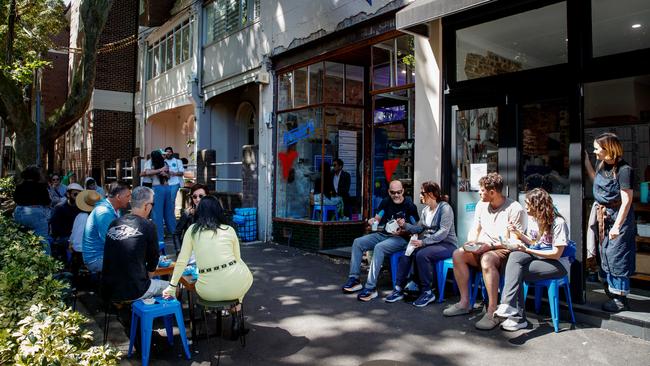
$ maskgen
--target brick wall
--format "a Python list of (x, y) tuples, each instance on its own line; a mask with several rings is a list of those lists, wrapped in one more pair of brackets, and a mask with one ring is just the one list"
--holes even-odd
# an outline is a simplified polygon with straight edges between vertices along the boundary
[(93, 171), (93, 176), (95, 176), (95, 171), (99, 169), (102, 160), (130, 159), (134, 156), (135, 132), (135, 122), (134, 113), (130, 112), (122, 112), (102, 110), (93, 110), (93, 146), (91, 154), (91, 158)]
[(468, 53), (465, 60), (465, 66), (464, 70), (468, 78), (471, 79), (484, 77), (513, 72), (520, 71), (522, 67), (521, 63), (515, 61), (499, 55), (492, 52), (488, 51), (486, 56), (472, 53)]
[[(358, 237), (364, 235), (365, 223), (323, 225), (316, 223), (302, 222), (273, 221), (273, 241), (281, 244), (288, 245), (310, 251), (316, 251), (333, 248), (351, 246), (354, 240)], [(320, 241), (320, 235), (321, 229), (323, 232), (323, 242)]]
[[(48, 52), (46, 59), (52, 63), (50, 67), (46, 67), (43, 71), (41, 92), (45, 119), (49, 118), (53, 111), (63, 105), (67, 97), (68, 87), (68, 57), (67, 50), (63, 50), (64, 53), (58, 53)], [(53, 38), (54, 45), (68, 47), (70, 34), (70, 30), (67, 27)]]
[[(112, 51), (100, 53), (97, 60), (95, 88), (99, 89), (133, 93), (135, 90), (136, 70), (137, 64), (137, 39), (129, 45)], [(119, 41), (137, 34), (138, 28), (138, 0), (116, 0), (113, 4), (105, 27), (100, 38), (100, 46)]]

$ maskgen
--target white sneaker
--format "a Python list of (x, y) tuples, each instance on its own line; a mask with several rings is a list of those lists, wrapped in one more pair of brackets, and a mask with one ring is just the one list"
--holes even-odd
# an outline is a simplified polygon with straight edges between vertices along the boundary
[(501, 323), (501, 327), (503, 330), (510, 331), (515, 331), (526, 328), (528, 325), (527, 321), (523, 320), (522, 322), (518, 322), (512, 318), (507, 319)]
[(499, 304), (497, 308), (494, 313), (494, 317), (495, 316), (502, 318), (510, 318), (508, 317), (519, 315), (519, 310), (507, 304)]

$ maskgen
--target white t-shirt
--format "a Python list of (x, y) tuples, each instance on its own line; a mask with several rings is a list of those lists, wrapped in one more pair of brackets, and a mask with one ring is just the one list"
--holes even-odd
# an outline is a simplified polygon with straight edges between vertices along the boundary
[(508, 224), (511, 223), (521, 232), (525, 232), (527, 226), (526, 213), (521, 204), (508, 198), (506, 198), (504, 203), (498, 209), (492, 209), (488, 202), (477, 202), (474, 219), (470, 233), (474, 232), (480, 228), (479, 236), (477, 242), (497, 244), (500, 243), (499, 237), (505, 238), (507, 230)]
[(164, 160), (169, 167), (170, 177), (168, 181), (168, 185), (180, 185), (182, 180), (180, 176), (173, 175), (170, 173), (180, 173), (184, 172), (183, 164), (181, 160), (174, 158)]
[(82, 211), (76, 216), (74, 221), (70, 238), (70, 242), (72, 243), (73, 250), (77, 252), (82, 252), (82, 248), (83, 236), (86, 222), (89, 216), (89, 213)]
[[(536, 246), (543, 250), (553, 247), (567, 246), (569, 239), (569, 231), (566, 222), (563, 218), (556, 216), (553, 226), (553, 234), (547, 234), (540, 238), (539, 226), (534, 217), (530, 216), (529, 219), (528, 228), (525, 234), (534, 241)], [(564, 266), (568, 274), (570, 271), (570, 262), (568, 256), (559, 258), (560, 263)]]
[[(152, 178), (149, 176), (142, 176), (141, 178), (141, 182), (144, 183), (152, 183)], [(142, 171), (148, 169), (147, 166), (151, 167), (151, 159), (149, 159), (145, 161), (143, 167), (142, 166)]]
[[(156, 186), (161, 184), (160, 180), (157, 174), (155, 175), (149, 176), (150, 179), (153, 186)], [(147, 160), (145, 163), (144, 170), (151, 170), (153, 169), (151, 160)], [(171, 178), (167, 181), (167, 184), (170, 184)]]

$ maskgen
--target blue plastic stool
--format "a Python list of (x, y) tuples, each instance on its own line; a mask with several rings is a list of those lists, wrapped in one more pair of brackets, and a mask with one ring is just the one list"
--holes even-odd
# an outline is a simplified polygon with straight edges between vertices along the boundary
[(568, 276), (564, 276), (564, 277), (556, 279), (543, 280), (530, 283), (530, 284), (524, 282), (524, 300), (527, 296), (529, 286), (535, 286), (535, 309), (536, 313), (539, 313), (541, 309), (541, 300), (542, 290), (544, 287), (548, 288), (548, 296), (552, 321), (553, 321), (554, 331), (559, 333), (559, 288), (564, 286), (567, 304), (571, 318), (571, 323), (575, 325), (575, 318), (572, 306), (572, 302), (570, 293)]
[[(444, 292), (449, 269), (453, 269), (453, 259), (451, 258), (444, 259), (446, 260), (436, 262), (436, 267), (438, 282), (439, 293), (439, 297), (438, 302), (441, 303), (444, 301)], [(457, 290), (457, 286), (455, 284), (454, 288)]]
[[(469, 282), (470, 296), (470, 309), (473, 309), (475, 303), (477, 298), (478, 293), (478, 289), (480, 286), (482, 290), (481, 292), (483, 299), (488, 299), (487, 291), (486, 291), (482, 275), (482, 270), (477, 270), (479, 271), (475, 271), (474, 278), (473, 282)], [(504, 276), (500, 274), (499, 287), (499, 292), (500, 294), (504, 286)], [(472, 271), (470, 271), (470, 279), (472, 276)]]
[(323, 219), (323, 221), (328, 221), (329, 214), (330, 212), (334, 212), (335, 216), (335, 221), (339, 220), (337, 205), (325, 205), (315, 204), (314, 207), (312, 215), (312, 220), (316, 220), (317, 214), (317, 212), (321, 212)]
[(142, 300), (135, 301), (132, 306), (132, 315), (130, 333), (130, 340), (127, 358), (131, 357), (136, 334), (136, 330), (138, 326), (138, 320), (140, 320), (141, 340), (142, 365), (147, 366), (150, 354), (150, 348), (153, 320), (158, 317), (164, 316), (166, 331), (169, 344), (173, 345), (173, 338), (172, 317), (175, 316), (179, 330), (186, 358), (190, 359), (190, 354), (185, 329), (181, 305), (177, 299), (165, 300), (160, 297), (155, 297), (156, 303), (151, 305), (144, 304)]
[[(453, 262), (452, 258), (448, 258), (444, 260), (440, 260), (435, 262), (435, 268), (439, 293), (439, 297), (438, 302), (442, 302), (444, 298), (444, 291), (447, 275), (449, 269), (453, 269)], [(399, 251), (392, 254), (390, 258), (391, 271), (393, 284), (393, 289), (396, 285), (397, 268), (400, 258), (404, 255), (405, 251)]]

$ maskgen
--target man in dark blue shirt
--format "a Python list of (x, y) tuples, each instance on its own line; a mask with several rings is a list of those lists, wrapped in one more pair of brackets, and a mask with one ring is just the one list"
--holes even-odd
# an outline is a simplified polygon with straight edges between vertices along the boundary
[[(377, 210), (378, 214), (368, 220), (368, 224), (374, 227), (375, 221), (384, 226), (383, 232), (374, 232), (354, 240), (350, 265), (349, 279), (342, 289), (344, 293), (353, 293), (362, 289), (364, 290), (356, 297), (361, 301), (369, 301), (378, 296), (376, 284), (384, 257), (405, 249), (408, 243), (408, 238), (403, 236), (399, 229), (389, 233), (385, 226), (389, 221), (401, 218), (411, 222), (419, 222), (419, 216), (417, 208), (410, 199), (404, 197), (404, 189), (402, 183), (398, 180), (390, 182), (389, 191), (390, 197), (383, 200)], [(366, 284), (364, 289), (359, 280), (361, 263), (364, 251), (374, 250)]]

